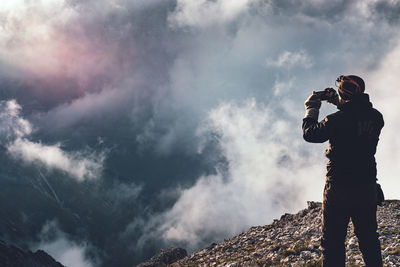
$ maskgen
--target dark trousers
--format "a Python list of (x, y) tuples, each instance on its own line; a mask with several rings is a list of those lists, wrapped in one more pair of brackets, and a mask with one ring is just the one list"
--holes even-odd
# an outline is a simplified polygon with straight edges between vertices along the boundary
[(381, 249), (377, 231), (376, 208), (376, 192), (375, 185), (365, 185), (357, 187), (351, 187), (344, 185), (337, 185), (327, 182), (324, 192), (322, 228), (323, 235), (321, 243), (323, 251), (323, 267), (345, 267), (345, 242), (349, 220), (351, 219), (353, 223), (355, 233), (359, 241), (359, 247), (362, 253), (366, 267), (382, 267)]

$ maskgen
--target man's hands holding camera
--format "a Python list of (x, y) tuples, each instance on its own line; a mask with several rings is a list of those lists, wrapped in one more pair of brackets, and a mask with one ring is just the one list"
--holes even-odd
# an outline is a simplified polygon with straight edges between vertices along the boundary
[(337, 106), (339, 103), (339, 97), (336, 91), (332, 88), (326, 88), (322, 91), (313, 91), (312, 95), (306, 100), (304, 104), (306, 109), (305, 119), (306, 118), (312, 118), (316, 120), (318, 120), (319, 112), (319, 110), (321, 106), (321, 101), (325, 100), (326, 101)]
[(339, 102), (339, 96), (337, 92), (332, 88), (325, 88), (323, 92), (325, 92), (326, 96), (326, 98), (325, 100), (329, 103), (334, 104), (332, 105), (338, 106)]

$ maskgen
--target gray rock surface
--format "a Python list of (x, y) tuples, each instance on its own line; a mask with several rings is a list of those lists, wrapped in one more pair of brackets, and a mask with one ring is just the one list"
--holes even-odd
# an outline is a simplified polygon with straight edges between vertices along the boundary
[(169, 249), (164, 249), (159, 252), (149, 260), (145, 262), (138, 265), (136, 266), (139, 267), (163, 267), (173, 263), (187, 256), (187, 253), (185, 249), (181, 248), (167, 248)]
[[(308, 202), (308, 208), (300, 211), (296, 214), (285, 214), (278, 220), (274, 220), (272, 224), (250, 228), (249, 231), (240, 234), (219, 244), (214, 243), (209, 247), (196, 252), (170, 265), (175, 267), (180, 266), (228, 266), (232, 267), (243, 266), (289, 266), (293, 267), (308, 266), (321, 266), (321, 251), (320, 247), (321, 229), (321, 203), (313, 202)], [(383, 206), (378, 208), (378, 230), (380, 238), (384, 263), (386, 267), (400, 266), (400, 200), (390, 200), (384, 202)], [(363, 266), (363, 261), (358, 246), (358, 241), (354, 234), (352, 223), (349, 223), (346, 245), (346, 266)]]

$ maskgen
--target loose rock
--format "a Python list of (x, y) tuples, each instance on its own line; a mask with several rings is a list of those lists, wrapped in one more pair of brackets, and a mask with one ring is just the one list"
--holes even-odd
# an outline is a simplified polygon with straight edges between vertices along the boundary
[[(261, 226), (253, 227), (246, 232), (218, 244), (213, 244), (206, 250), (202, 250), (169, 265), (174, 267), (183, 266), (291, 266), (321, 266), (321, 250), (320, 246), (321, 230), (321, 203), (313, 202), (308, 202), (308, 208), (303, 210), (296, 214), (285, 214), (278, 220), (274, 220), (272, 224)], [(380, 237), (383, 259), (385, 266), (400, 266), (400, 201), (396, 200), (384, 201), (383, 207), (378, 207), (378, 230)], [(348, 229), (346, 244), (346, 265), (362, 266), (364, 263), (358, 247), (358, 241), (354, 234), (353, 226), (350, 222)]]

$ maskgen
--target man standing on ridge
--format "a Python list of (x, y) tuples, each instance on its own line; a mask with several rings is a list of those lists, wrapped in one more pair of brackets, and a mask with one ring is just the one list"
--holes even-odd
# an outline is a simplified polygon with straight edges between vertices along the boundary
[[(322, 143), (329, 140), (329, 147), (326, 151), (326, 155), (329, 160), (327, 164), (327, 170), (323, 201), (322, 236), (321, 244), (323, 251), (323, 267), (345, 267), (345, 241), (349, 219), (353, 222), (355, 233), (359, 241), (359, 246), (367, 267), (382, 267), (382, 260), (380, 243), (378, 238), (376, 213), (378, 204), (383, 201), (383, 194), (376, 182), (377, 172), (376, 167), (375, 154), (381, 130), (384, 125), (383, 117), (380, 112), (373, 108), (368, 95), (364, 93), (365, 87), (364, 81), (360, 77), (353, 75), (342, 75), (336, 79), (339, 95), (331, 87), (319, 92), (314, 92), (305, 102), (306, 113), (302, 125), (304, 138), (307, 142), (316, 143)], [(337, 106), (338, 111), (325, 117), (322, 121), (318, 122), (319, 109), (321, 105), (321, 98)]]

